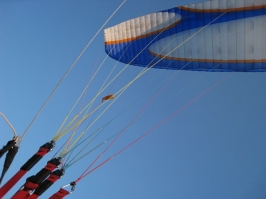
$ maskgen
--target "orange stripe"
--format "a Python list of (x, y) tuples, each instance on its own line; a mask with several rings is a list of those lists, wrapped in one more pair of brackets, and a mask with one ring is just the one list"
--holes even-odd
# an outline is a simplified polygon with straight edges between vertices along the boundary
[(208, 59), (200, 59), (184, 58), (179, 58), (167, 56), (160, 55), (149, 51), (150, 54), (156, 57), (161, 59), (165, 59), (179, 61), (195, 62), (212, 63), (222, 63), (220, 62), (229, 63), (262, 63), (266, 62), (266, 59), (256, 60), (224, 60)]
[(202, 12), (206, 13), (221, 12), (236, 12), (240, 11), (255, 10), (266, 8), (266, 5), (262, 5), (258, 6), (252, 6), (236, 8), (219, 9), (202, 9), (190, 8), (182, 6), (177, 7), (179, 8), (179, 9), (188, 11), (193, 12)]
[(179, 24), (182, 20), (181, 18), (180, 20), (179, 20), (176, 22), (172, 24), (167, 27), (154, 31), (153, 32), (142, 35), (135, 37), (119, 40), (115, 41), (111, 41), (105, 42), (105, 45), (119, 44), (120, 43), (129, 42), (135, 40), (142, 39), (142, 38), (150, 36), (156, 34), (160, 33), (173, 27)]

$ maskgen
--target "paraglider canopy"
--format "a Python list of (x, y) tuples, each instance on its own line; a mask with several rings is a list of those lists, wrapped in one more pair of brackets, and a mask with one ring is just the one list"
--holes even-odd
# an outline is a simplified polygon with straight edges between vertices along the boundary
[(126, 21), (104, 30), (105, 44), (105, 51), (109, 56), (118, 61), (131, 65), (174, 70), (208, 71), (241, 72), (266, 72), (265, 33), (266, 10), (265, 5), (265, 1), (255, 0), (250, 1), (240, 0), (211, 0), (177, 7), (150, 14)]
[(115, 95), (111, 94), (109, 95), (108, 95), (102, 98), (102, 102), (108, 100), (113, 99), (115, 97), (113, 96)]

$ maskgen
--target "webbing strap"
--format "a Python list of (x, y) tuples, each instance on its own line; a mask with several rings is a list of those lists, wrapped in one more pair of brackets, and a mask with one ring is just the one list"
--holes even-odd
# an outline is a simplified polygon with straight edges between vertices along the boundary
[(26, 197), (25, 199), (36, 199), (40, 196), (38, 195), (33, 193), (33, 194)]
[(70, 194), (70, 192), (62, 188), (60, 188), (60, 190), (51, 196), (49, 199), (63, 199), (66, 195)]
[(64, 170), (60, 169), (56, 170), (44, 181), (40, 184), (39, 185), (37, 189), (35, 190), (33, 194), (29, 195), (29, 196), (25, 198), (28, 199), (35, 199), (42, 195), (45, 191), (51, 187), (54, 183), (64, 175)]
[(4, 183), (6, 184), (2, 186), (0, 190), (0, 198), (3, 198), (8, 191), (24, 176), (24, 175), (28, 172), (24, 170), (20, 170), (6, 183)]
[(29, 192), (24, 190), (20, 190), (16, 192), (11, 198), (12, 199), (24, 199), (29, 193)]

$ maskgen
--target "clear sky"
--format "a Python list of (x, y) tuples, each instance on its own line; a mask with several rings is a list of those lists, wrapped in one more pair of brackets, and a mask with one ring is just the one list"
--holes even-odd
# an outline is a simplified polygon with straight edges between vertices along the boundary
[[(97, 165), (155, 126), (226, 76), (226, 79), (138, 142), (79, 182), (74, 193), (65, 198), (116, 199), (252, 199), (266, 199), (266, 139), (265, 120), (266, 108), (266, 73), (215, 73), (161, 70), (151, 69), (128, 88), (125, 92), (91, 128), (88, 134), (103, 126), (127, 106), (136, 101), (136, 96), (141, 96), (141, 98), (103, 130), (98, 140), (88, 147), (87, 151), (127, 126), (127, 125), (160, 88), (158, 86), (174, 74), (174, 78), (167, 86), (144, 111), (141, 118), (128, 128), (123, 134), (95, 165)], [(123, 0), (78, 0), (38, 1), (26, 0), (22, 1), (16, 0), (10, 1), (0, 0), (0, 110), (11, 122), (19, 135), (23, 133), (55, 86), (86, 45)], [(4, 181), (10, 178), (38, 149), (44, 143), (51, 140), (93, 73), (105, 58), (103, 32), (102, 30), (61, 85), (24, 138), (17, 156)], [(194, 0), (128, 0), (104, 28), (106, 28), (132, 18), (184, 4), (198, 2)], [(107, 146), (109, 142), (66, 170), (65, 176), (46, 192), (41, 198), (48, 198), (62, 186), (78, 178), (85, 169)], [(103, 96), (116, 92), (141, 72), (142, 68), (130, 65), (97, 99), (93, 107), (100, 103)], [(87, 93), (83, 105), (89, 102), (95, 95), (116, 63), (116, 61), (108, 57), (95, 77)], [(1, 118), (0, 123), (0, 146), (12, 138), (12, 132)], [(62, 139), (57, 144), (56, 148), (28, 173), (27, 177), (38, 172), (66, 140)], [(84, 122), (84, 128), (108, 106), (107, 102), (96, 114)], [(10, 192), (5, 198), (9, 198), (22, 185), (26, 178), (25, 176)], [(119, 62), (110, 77), (121, 71), (125, 65)], [(162, 107), (157, 106), (166, 100)], [(0, 161), (3, 164), (3, 157)]]

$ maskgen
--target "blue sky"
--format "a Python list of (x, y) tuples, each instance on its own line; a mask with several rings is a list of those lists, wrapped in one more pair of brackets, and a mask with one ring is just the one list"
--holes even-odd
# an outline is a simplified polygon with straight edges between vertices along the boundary
[[(92, 127), (90, 133), (105, 124), (126, 106), (134, 102), (135, 96), (143, 96), (139, 101), (112, 122), (101, 134), (98, 140), (92, 146), (96, 145), (125, 127), (136, 115), (158, 90), (153, 91), (147, 95), (143, 94), (158, 86), (173, 74), (176, 76), (142, 114), (150, 112), (133, 124), (103, 156), (95, 166), (121, 149), (179, 109), (226, 76), (225, 80), (147, 136), (79, 182), (74, 193), (66, 198), (88, 198), (103, 199), (107, 198), (172, 199), (225, 199), (246, 198), (259, 199), (266, 198), (265, 122), (266, 104), (266, 93), (264, 87), (266, 83), (265, 73), (229, 73), (213, 73), (182, 71), (172, 71), (152, 69), (134, 83)], [(0, 1), (0, 111), (5, 114), (15, 128), (19, 135), (23, 133), (55, 86), (89, 41), (122, 1), (115, 0), (83, 1), (26, 1)], [(98, 67), (105, 56), (103, 34), (102, 30), (61, 85), (33, 125), (23, 140), (18, 154), (4, 181), (10, 178), (38, 149), (45, 142), (50, 141), (89, 80), (93, 70)], [(128, 0), (106, 26), (106, 28), (132, 18), (180, 5), (196, 2), (191, 0), (181, 1)], [(108, 143), (68, 169), (65, 176), (46, 192), (41, 198), (47, 198), (64, 185), (78, 178), (85, 169), (104, 149)], [(93, 98), (116, 62), (108, 57), (86, 93), (85, 103)], [(102, 95), (115, 93), (141, 72), (142, 68), (130, 65)], [(36, 174), (64, 143), (63, 139), (58, 141), (56, 148), (28, 173), (28, 176)], [(12, 137), (12, 132), (1, 118), (1, 146)], [(9, 198), (22, 185), (26, 178), (25, 176), (10, 192), (5, 198)], [(119, 63), (111, 76), (123, 69), (124, 64)], [(154, 110), (164, 100), (169, 100), (163, 105)], [(98, 102), (94, 106), (101, 101), (99, 96)]]

